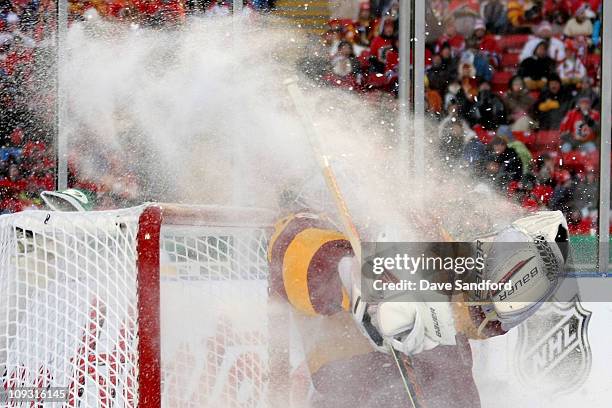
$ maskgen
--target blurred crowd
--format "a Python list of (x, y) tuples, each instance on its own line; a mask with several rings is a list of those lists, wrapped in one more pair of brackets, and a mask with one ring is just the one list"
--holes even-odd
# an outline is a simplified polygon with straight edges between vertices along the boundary
[[(601, 0), (428, 0), (426, 10), (425, 96), (428, 115), (439, 127), (438, 143), (442, 159), (448, 166), (466, 168), (527, 209), (559, 209), (567, 215), (573, 233), (592, 234), (596, 227), (598, 195), (598, 148), (600, 128)], [(46, 109), (40, 109), (42, 101), (29, 97), (31, 90), (40, 88), (40, 74), (44, 69), (49, 83), (49, 65), (39, 64), (53, 54), (56, 5), (50, 0), (0, 0), (0, 212), (12, 212), (39, 205), (39, 191), (54, 187), (54, 95), (50, 90)], [(318, 79), (330, 85), (366, 95), (382, 94), (392, 96), (398, 93), (398, 55), (399, 4), (397, 0), (366, 0), (360, 3), (355, 18), (331, 19), (322, 37), (323, 63), (318, 66)], [(147, 26), (179, 24), (190, 14), (226, 15), (231, 13), (231, 0), (79, 0), (69, 2), (69, 21), (102, 17)], [(70, 185), (91, 189), (109, 203), (137, 199), (141, 188), (137, 177), (132, 177), (115, 155), (98, 153), (96, 174), (102, 169), (106, 176), (92, 180), (74, 171), (74, 163), (70, 163)], [(245, 12), (268, 11), (275, 6), (272, 0), (246, 1)]]
[[(440, 159), (452, 167), (464, 167), (525, 208), (531, 210), (546, 208), (565, 212), (574, 234), (592, 234), (596, 229), (597, 214), (600, 117), (599, 89), (601, 73), (601, 0), (479, 0), (431, 0), (426, 3), (426, 13), (425, 98), (428, 114), (439, 126)], [(398, 92), (398, 53), (399, 1), (362, 1), (356, 19), (332, 19), (322, 40), (328, 53), (327, 65), (319, 77), (330, 85), (368, 94)]]
[(41, 3), (26, 0), (14, 1), (0, 0), (0, 212), (9, 212), (18, 211), (28, 206), (39, 204), (38, 192), (43, 189), (54, 188), (54, 155), (49, 147), (52, 131), (48, 126), (40, 126), (44, 121), (44, 113), (37, 112), (27, 94), (35, 82), (34, 63), (42, 37), (38, 17), (39, 10), (44, 7)]
[[(10, 213), (41, 205), (40, 191), (55, 189), (55, 170), (56, 88), (55, 58), (56, 54), (55, 32), (57, 11), (55, 0), (0, 0), (0, 213)], [(69, 0), (68, 5), (68, 23), (100, 18), (148, 27), (166, 26), (183, 22), (187, 15), (200, 13), (214, 16), (229, 15), (232, 11), (232, 1), (218, 0)], [(76, 160), (69, 160), (69, 186), (88, 189), (96, 194), (101, 208), (135, 203), (142, 199), (142, 180), (127, 168), (129, 152), (116, 152), (103, 147), (93, 150), (95, 166), (83, 169), (84, 160), (79, 160), (78, 171)], [(272, 0), (255, 0), (245, 4), (245, 14), (257, 9), (265, 11), (274, 5)], [(97, 143), (93, 137), (88, 143)]]

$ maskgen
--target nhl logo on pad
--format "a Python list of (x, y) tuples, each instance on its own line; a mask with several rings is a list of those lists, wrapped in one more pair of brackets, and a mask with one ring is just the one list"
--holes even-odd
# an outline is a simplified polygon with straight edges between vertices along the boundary
[(588, 328), (591, 312), (583, 308), (576, 295), (570, 302), (548, 302), (534, 315), (518, 327), (518, 352), (515, 358), (515, 366), (521, 380), (526, 384), (537, 384), (556, 394), (564, 394), (573, 392), (582, 386), (590, 371), (592, 362), (592, 355), (587, 336)]

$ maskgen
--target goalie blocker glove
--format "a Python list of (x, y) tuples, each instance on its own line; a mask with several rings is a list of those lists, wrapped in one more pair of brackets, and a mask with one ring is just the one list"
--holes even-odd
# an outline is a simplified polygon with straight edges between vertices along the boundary
[[(511, 289), (504, 292), (488, 293), (485, 299), (477, 299), (478, 303), (451, 302), (433, 302), (421, 301), (415, 296), (414, 302), (385, 302), (378, 305), (353, 305), (354, 317), (363, 327), (364, 321), (377, 329), (378, 335), (398, 351), (408, 354), (415, 354), (442, 345), (455, 345), (455, 334), (461, 333), (473, 338), (485, 338), (503, 334), (532, 315), (544, 302), (548, 300), (559, 286), (568, 251), (568, 232), (566, 220), (560, 211), (536, 213), (518, 220), (494, 235), (476, 240), (476, 247), (482, 248), (487, 260), (479, 278), (501, 283), (508, 281), (514, 282)], [(362, 331), (371, 339), (377, 339), (376, 335), (372, 336), (372, 327), (364, 327)], [(353, 302), (357, 298), (351, 293)], [(378, 344), (380, 351), (385, 349)], [(353, 283), (353, 292), (357, 289)]]
[(484, 299), (475, 296), (468, 300), (479, 302), (484, 301), (489, 303), (479, 306), (471, 306), (472, 323), (477, 326), (476, 337), (488, 337), (487, 332), (496, 325), (503, 334), (535, 313), (542, 303), (548, 300), (558, 288), (561, 282), (569, 250), (569, 237), (567, 223), (561, 211), (544, 211), (519, 219), (496, 235), (476, 241), (476, 246), (480, 245), (487, 257), (483, 278), (495, 282), (511, 284), (511, 289), (503, 289), (490, 294)]

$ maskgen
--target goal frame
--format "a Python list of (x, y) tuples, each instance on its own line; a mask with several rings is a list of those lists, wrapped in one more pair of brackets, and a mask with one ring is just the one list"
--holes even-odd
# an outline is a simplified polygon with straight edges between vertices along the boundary
[(139, 341), (137, 349), (139, 366), (137, 384), (139, 399), (139, 407), (148, 408), (160, 408), (162, 400), (161, 321), (161, 290), (160, 257), (161, 229), (163, 224), (220, 227), (249, 227), (272, 230), (274, 215), (272, 211), (253, 208), (200, 206), (154, 203), (145, 208), (139, 216), (136, 247), (137, 259), (137, 298), (138, 324), (137, 333)]

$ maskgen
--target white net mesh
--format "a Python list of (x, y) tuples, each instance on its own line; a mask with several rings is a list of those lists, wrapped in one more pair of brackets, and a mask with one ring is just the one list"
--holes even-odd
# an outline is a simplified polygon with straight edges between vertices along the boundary
[[(68, 388), (70, 402), (44, 406), (121, 407), (138, 407), (138, 366), (137, 263), (137, 238), (139, 217), (145, 206), (122, 210), (87, 213), (54, 213), (34, 211), (0, 217), (0, 376), (1, 388), (58, 386)], [(162, 406), (228, 406), (253, 407), (267, 405), (268, 382), (267, 269), (265, 254), (267, 230), (263, 227), (241, 227), (237, 225), (208, 226), (205, 220), (195, 220), (194, 225), (162, 225), (160, 246), (161, 306)], [(0, 402), (0, 407), (21, 405), (15, 402)]]

